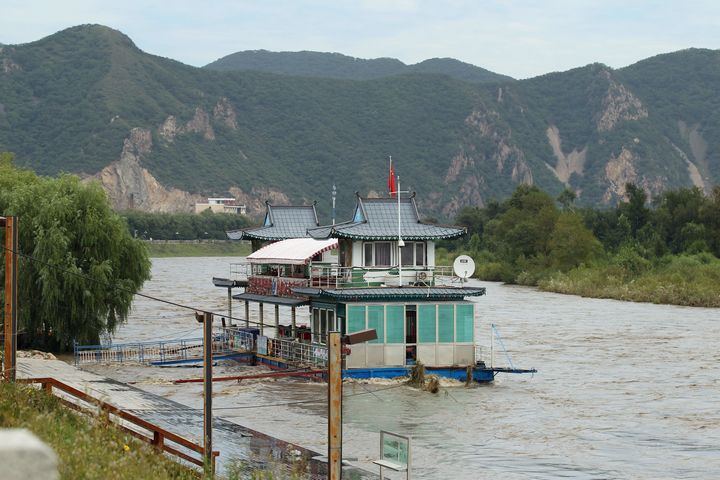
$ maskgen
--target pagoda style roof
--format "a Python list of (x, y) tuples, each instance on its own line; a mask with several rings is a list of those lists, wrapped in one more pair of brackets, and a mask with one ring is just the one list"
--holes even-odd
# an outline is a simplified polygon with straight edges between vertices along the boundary
[(320, 300), (324, 299), (338, 302), (359, 301), (440, 301), (458, 301), (470, 296), (483, 296), (487, 290), (483, 287), (405, 287), (380, 287), (358, 288), (332, 288), (328, 289), (308, 287), (293, 287), (292, 290), (295, 294)]
[(276, 241), (294, 238), (308, 237), (308, 229), (318, 227), (319, 223), (314, 202), (311, 206), (275, 206), (266, 202), (266, 213), (263, 224), (259, 226), (225, 232), (230, 240), (247, 240)]
[[(346, 238), (356, 240), (397, 240), (399, 235), (403, 240), (431, 240), (455, 238), (466, 234), (466, 228), (437, 225), (422, 222), (419, 216), (414, 195), (408, 198), (401, 198), (399, 204), (397, 198), (362, 198), (358, 195), (353, 220), (333, 225), (308, 228), (308, 234), (315, 238)], [(400, 214), (398, 220), (398, 208)]]

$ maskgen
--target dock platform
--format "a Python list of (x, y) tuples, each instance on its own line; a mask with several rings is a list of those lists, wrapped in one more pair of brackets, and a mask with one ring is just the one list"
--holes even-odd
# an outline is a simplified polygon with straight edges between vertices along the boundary
[[(198, 410), (129, 385), (78, 368), (59, 360), (18, 358), (18, 377), (27, 379), (49, 377), (54, 378), (154, 424), (196, 442), (202, 443), (203, 417), (202, 410)], [(213, 449), (220, 452), (217, 462), (217, 472), (222, 473), (229, 464), (239, 461), (251, 468), (265, 469), (290, 468), (298, 456), (308, 460), (310, 473), (303, 477), (310, 480), (326, 478), (326, 464), (312, 459), (322, 454), (267, 435), (214, 415), (213, 422)], [(343, 468), (350, 478), (367, 479), (380, 478), (374, 474), (358, 468), (348, 466)], [(272, 464), (267, 463), (268, 459), (274, 459)]]

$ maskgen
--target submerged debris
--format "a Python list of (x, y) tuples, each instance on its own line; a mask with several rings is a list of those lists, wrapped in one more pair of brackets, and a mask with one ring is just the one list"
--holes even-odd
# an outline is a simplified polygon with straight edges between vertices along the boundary
[(410, 386), (422, 389), (434, 394), (438, 393), (440, 386), (440, 380), (438, 376), (434, 375), (425, 376), (425, 367), (421, 362), (417, 362), (412, 368), (410, 372), (410, 377), (407, 383)]

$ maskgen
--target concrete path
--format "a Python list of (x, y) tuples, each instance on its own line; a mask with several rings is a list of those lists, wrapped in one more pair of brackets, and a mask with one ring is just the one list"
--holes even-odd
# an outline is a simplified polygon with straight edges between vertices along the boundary
[[(198, 410), (114, 380), (79, 369), (62, 361), (26, 358), (18, 358), (18, 377), (25, 378), (52, 377), (88, 394), (132, 413), (169, 431), (202, 445), (203, 410)], [(277, 439), (216, 416), (213, 420), (213, 449), (220, 452), (217, 462), (218, 473), (223, 473), (230, 464), (238, 461), (251, 468), (260, 468), (287, 473), (287, 467), (282, 460), (288, 458), (289, 452), (296, 451), (308, 459), (322, 454)], [(376, 479), (378, 475), (353, 467), (343, 467), (343, 475), (353, 479)], [(320, 474), (325, 471), (325, 465), (311, 460), (311, 470)], [(305, 478), (325, 478), (325, 475), (309, 475)]]

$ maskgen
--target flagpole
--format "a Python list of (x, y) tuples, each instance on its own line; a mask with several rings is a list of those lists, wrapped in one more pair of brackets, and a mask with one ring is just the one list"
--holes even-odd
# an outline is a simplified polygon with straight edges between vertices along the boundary
[(397, 179), (397, 187), (396, 194), (398, 201), (398, 259), (399, 286), (402, 286), (402, 252), (401, 248), (405, 245), (401, 237), (401, 214), (400, 191), (400, 179), (398, 174)]

